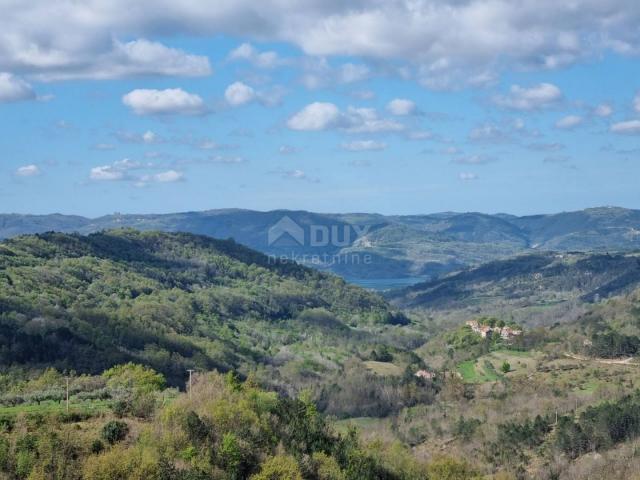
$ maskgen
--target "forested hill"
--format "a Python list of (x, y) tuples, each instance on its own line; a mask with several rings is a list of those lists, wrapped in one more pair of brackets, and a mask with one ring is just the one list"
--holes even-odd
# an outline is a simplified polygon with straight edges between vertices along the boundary
[[(216, 238), (234, 238), (237, 242), (267, 254), (296, 254), (336, 256), (367, 255), (368, 262), (331, 261), (324, 264), (317, 262), (309, 266), (327, 269), (351, 279), (377, 279), (411, 277), (432, 277), (520, 253), (539, 251), (624, 251), (640, 249), (640, 210), (603, 207), (563, 213), (517, 217), (513, 215), (451, 212), (421, 215), (391, 216), (364, 213), (354, 214), (329, 214), (287, 210), (261, 211), (230, 209), (164, 214), (114, 214), (92, 219), (77, 216), (0, 214), (0, 239), (20, 235), (50, 231), (90, 233), (107, 229), (126, 227), (142, 230), (177, 231), (206, 235)], [(290, 220), (304, 231), (308, 240), (316, 229), (337, 233), (327, 244), (269, 242), (269, 232), (283, 219)]]
[(631, 252), (623, 254), (552, 253), (540, 252), (491, 262), (434, 280), (417, 284), (403, 290), (389, 292), (388, 296), (393, 303), (404, 308), (415, 308), (454, 316), (460, 321), (472, 314), (504, 315), (525, 324), (549, 324), (573, 319), (585, 305), (628, 293), (640, 286), (640, 254)]
[(275, 263), (265, 256), (229, 240), (224, 241), (190, 234), (114, 230), (86, 236), (50, 233), (17, 237), (0, 243), (0, 365), (53, 366), (84, 372), (98, 372), (114, 364), (130, 361), (146, 363), (163, 372), (173, 381), (183, 380), (185, 368), (245, 369), (252, 365), (269, 363), (283, 345), (303, 341), (305, 332), (328, 325), (348, 339), (353, 328), (407, 321), (403, 316), (394, 314), (379, 296), (347, 284), (341, 279), (291, 263)]

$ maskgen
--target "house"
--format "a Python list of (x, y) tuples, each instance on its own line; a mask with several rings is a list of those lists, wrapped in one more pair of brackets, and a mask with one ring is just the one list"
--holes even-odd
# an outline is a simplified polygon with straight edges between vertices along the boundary
[(522, 334), (522, 331), (509, 326), (499, 327), (500, 326), (492, 327), (489, 325), (484, 324), (480, 324), (477, 320), (470, 320), (466, 322), (466, 325), (470, 327), (473, 332), (479, 335), (483, 338), (486, 338), (488, 334), (493, 333), (499, 334), (501, 338), (507, 340)]
[(414, 375), (419, 378), (425, 379), (432, 380), (435, 378), (436, 374), (427, 370), (421, 369), (423, 370), (418, 370)]

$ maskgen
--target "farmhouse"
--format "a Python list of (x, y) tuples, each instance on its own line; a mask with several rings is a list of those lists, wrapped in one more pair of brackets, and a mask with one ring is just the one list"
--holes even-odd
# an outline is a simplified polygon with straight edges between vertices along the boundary
[(516, 327), (508, 326), (492, 326), (486, 323), (482, 323), (475, 320), (470, 320), (465, 323), (471, 328), (471, 330), (475, 333), (481, 336), (482, 338), (486, 338), (490, 334), (499, 334), (502, 339), (508, 340), (514, 337), (522, 334), (522, 330)]
[(418, 370), (414, 375), (419, 378), (431, 380), (433, 380), (436, 376), (434, 372), (431, 372), (427, 370), (421, 369), (423, 370)]

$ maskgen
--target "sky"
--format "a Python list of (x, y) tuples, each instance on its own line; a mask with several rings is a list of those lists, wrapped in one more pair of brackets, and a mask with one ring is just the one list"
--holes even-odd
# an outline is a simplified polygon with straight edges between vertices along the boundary
[(635, 0), (405, 0), (260, 0), (174, 0), (57, 0), (0, 0), (0, 213), (64, 213), (95, 217), (111, 213), (156, 213), (227, 208), (311, 210), (321, 212), (377, 212), (387, 214), (413, 214), (449, 211), (526, 214), (566, 211), (606, 205), (640, 208), (640, 3)]

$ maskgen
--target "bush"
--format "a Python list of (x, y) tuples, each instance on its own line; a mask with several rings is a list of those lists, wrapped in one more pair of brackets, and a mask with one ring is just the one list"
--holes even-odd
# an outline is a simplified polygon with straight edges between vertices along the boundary
[(103, 442), (99, 439), (95, 439), (92, 443), (91, 447), (91, 451), (93, 454), (97, 454), (101, 453), (104, 449), (105, 447)]
[(102, 438), (110, 444), (114, 444), (122, 440), (126, 437), (129, 432), (129, 427), (125, 422), (117, 421), (111, 421), (104, 425), (101, 434)]
[(252, 476), (250, 480), (302, 480), (302, 475), (295, 459), (290, 456), (279, 455), (266, 460), (263, 464), (260, 473)]

